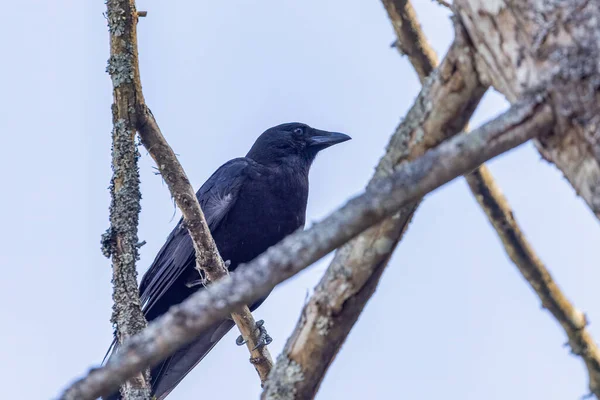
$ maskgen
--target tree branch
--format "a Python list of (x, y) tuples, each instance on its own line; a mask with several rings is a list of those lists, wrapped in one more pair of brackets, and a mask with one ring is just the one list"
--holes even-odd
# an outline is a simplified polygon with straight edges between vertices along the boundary
[[(370, 229), (337, 251), (334, 259), (303, 310), (296, 326), (275, 366), (268, 382), (269, 393), (278, 392), (293, 393), (298, 399), (313, 398), (328, 368), (373, 292), (394, 250), (401, 239), (420, 201), (418, 200), (401, 210), (393, 217)], [(395, 20), (397, 15), (415, 15), (413, 8), (403, 10), (392, 3), (383, 1), (386, 7), (394, 18), (394, 26), (398, 33), (399, 43), (414, 63), (419, 65), (418, 70), (431, 76), (426, 79), (421, 76), (424, 86), (413, 106), (390, 140), (386, 153), (380, 162), (368, 187), (378, 180), (390, 176), (398, 166), (423, 154), (426, 150), (435, 146), (464, 129), (487, 87), (479, 81), (471, 51), (459, 27), (456, 38), (439, 69), (433, 72), (427, 56), (422, 55), (421, 51), (427, 43), (424, 36), (416, 37), (420, 30), (417, 22), (415, 26), (408, 26), (400, 20)], [(293, 375), (291, 369), (299, 369), (304, 379), (290, 383), (288, 376)], [(408, 40), (413, 40), (414, 46), (409, 45)], [(434, 54), (433, 50), (428, 50), (426, 54)], [(267, 392), (263, 392), (263, 399), (267, 397)]]
[[(141, 102), (138, 106), (141, 116), (140, 120), (139, 131), (142, 142), (155, 161), (171, 193), (182, 213), (185, 224), (192, 238), (196, 254), (196, 267), (202, 275), (203, 271), (208, 281), (213, 282), (228, 276), (227, 270), (213, 240), (197, 199), (186, 175), (171, 147), (167, 144), (150, 110)], [(266, 345), (256, 348), (259, 340), (256, 328), (256, 323), (248, 307), (244, 305), (230, 314), (242, 335), (247, 341), (246, 345), (251, 355), (250, 361), (254, 366), (261, 380), (261, 385), (265, 382), (273, 365), (273, 361)]]
[(586, 327), (587, 323), (585, 315), (574, 307), (560, 289), (545, 266), (535, 253), (519, 227), (506, 200), (497, 186), (486, 168), (481, 168), (467, 176), (467, 182), (499, 235), (506, 252), (541, 300), (543, 307), (549, 310), (563, 328), (569, 339), (569, 344), (573, 353), (581, 356), (587, 367), (589, 378), (589, 389), (600, 400), (600, 351)]
[[(136, 49), (126, 45), (137, 41), (135, 27), (137, 20), (134, 1), (125, 0), (108, 0), (107, 5), (107, 14), (110, 36), (110, 54), (107, 71), (111, 76), (113, 87), (113, 97), (112, 114), (113, 120), (112, 143), (112, 162), (113, 176), (111, 182), (110, 228), (102, 237), (103, 253), (108, 257), (112, 257), (113, 280), (113, 310), (111, 321), (116, 327), (117, 340), (120, 344), (127, 338), (141, 332), (146, 326), (146, 320), (141, 309), (137, 280), (136, 262), (139, 258), (138, 251), (138, 226), (141, 196), (138, 163), (139, 154), (135, 140), (137, 116), (134, 106), (136, 102), (136, 89), (133, 77), (140, 75), (136, 63), (131, 62), (137, 57)], [(150, 398), (149, 373), (145, 371), (130, 379), (121, 389), (122, 397), (126, 400), (146, 400)]]
[[(527, 240), (514, 217), (511, 209), (486, 166), (482, 165), (472, 173), (465, 176), (471, 190), (498, 234), (506, 252), (541, 300), (543, 304), (559, 322), (567, 334), (573, 353), (580, 355), (586, 364), (589, 376), (589, 386), (596, 397), (600, 399), (600, 353), (596, 344), (587, 330), (584, 315), (572, 305), (554, 282), (549, 272), (536, 254)], [(422, 71), (428, 75), (436, 66), (437, 58), (430, 56), (435, 54), (418, 23), (413, 7), (409, 0), (383, 0), (394, 24), (399, 42), (406, 53), (414, 56), (409, 59), (423, 80)]]
[(548, 132), (554, 123), (554, 116), (539, 96), (514, 105), (510, 110), (471, 133), (455, 136), (413, 161), (401, 165), (390, 177), (373, 183), (363, 194), (352, 199), (344, 206), (307, 230), (294, 233), (248, 264), (238, 267), (235, 273), (214, 283), (205, 290), (196, 293), (158, 319), (149, 324), (147, 329), (124, 343), (120, 351), (105, 366), (93, 370), (85, 377), (77, 381), (63, 392), (61, 399), (91, 400), (110, 392), (122, 382), (139, 371), (152, 365), (195, 338), (202, 331), (227, 313), (243, 304), (247, 304), (266, 294), (277, 284), (297, 273), (366, 229), (456, 177), (466, 173), (486, 161), (523, 143), (536, 135)]
[[(109, 64), (109, 70), (113, 72), (113, 82), (126, 82), (131, 98), (125, 109), (137, 118), (131, 120), (130, 133), (133, 139), (136, 127), (143, 144), (156, 163), (160, 172), (181, 212), (194, 246), (196, 258), (196, 268), (202, 276), (212, 283), (229, 275), (215, 244), (198, 201), (187, 176), (172, 149), (163, 136), (155, 119), (145, 103), (142, 90), (137, 53), (136, 26), (138, 15), (135, 11), (135, 0), (109, 0), (107, 4), (116, 8), (108, 14), (111, 32), (119, 33), (115, 42), (128, 52), (124, 57), (111, 57), (113, 64)], [(259, 341), (255, 320), (246, 305), (241, 305), (231, 315), (242, 335), (247, 340), (246, 344), (251, 355), (250, 361), (258, 373), (262, 384), (266, 379), (273, 364), (273, 360), (266, 345), (256, 348)], [(137, 283), (135, 283), (135, 289), (137, 297)], [(127, 35), (119, 34), (126, 31)]]
[(452, 4), (444, 0), (432, 0), (435, 2), (439, 4), (439, 5), (451, 10), (452, 8)]
[(422, 84), (438, 65), (438, 59), (435, 52), (428, 42), (421, 28), (415, 11), (411, 3), (407, 0), (382, 0), (397, 37), (396, 47), (402, 55), (407, 55)]

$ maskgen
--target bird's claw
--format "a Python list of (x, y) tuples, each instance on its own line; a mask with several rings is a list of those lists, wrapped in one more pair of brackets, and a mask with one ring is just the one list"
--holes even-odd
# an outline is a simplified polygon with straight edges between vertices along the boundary
[[(257, 321), (255, 326), (258, 331), (258, 338), (256, 346), (251, 350), (255, 350), (271, 343), (274, 340), (268, 334), (266, 329), (264, 325), (264, 320)], [(236, 339), (236, 344), (239, 346), (246, 344), (247, 340), (242, 337), (244, 336), (240, 335)]]
[(244, 339), (242, 335), (239, 335), (236, 339), (236, 345), (240, 346), (244, 345), (247, 341)]
[(257, 343), (253, 350), (255, 350), (271, 343), (274, 340), (268, 334), (266, 329), (264, 325), (264, 320), (259, 320), (256, 324), (256, 328), (257, 328), (259, 332), (258, 339)]

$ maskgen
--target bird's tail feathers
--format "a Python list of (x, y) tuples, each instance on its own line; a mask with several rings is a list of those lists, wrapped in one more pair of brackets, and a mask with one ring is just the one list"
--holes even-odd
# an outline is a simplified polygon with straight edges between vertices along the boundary
[(157, 400), (163, 400), (181, 381), (212, 349), (225, 334), (234, 326), (234, 322), (230, 318), (212, 326), (206, 330), (194, 341), (176, 352), (171, 356), (155, 367), (152, 371), (152, 382), (153, 394)]

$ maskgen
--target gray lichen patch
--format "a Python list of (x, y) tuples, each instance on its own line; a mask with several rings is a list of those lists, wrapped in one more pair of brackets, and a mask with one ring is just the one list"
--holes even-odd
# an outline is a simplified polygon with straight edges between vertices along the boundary
[(117, 0), (106, 0), (107, 12), (106, 16), (110, 33), (115, 36), (120, 36), (124, 34), (127, 27), (127, 13), (125, 9), (121, 7), (121, 2)]
[(121, 390), (122, 398), (127, 399), (139, 399), (141, 400), (150, 398), (150, 391), (148, 386), (138, 387), (134, 386), (127, 382)]
[(137, 260), (137, 249), (135, 245), (139, 242), (137, 236), (137, 229), (139, 214), (141, 209), (140, 204), (141, 195), (138, 162), (140, 156), (133, 132), (122, 118), (115, 122), (112, 134), (113, 138), (112, 155), (113, 177), (111, 183), (111, 190), (113, 194), (113, 199), (110, 212), (112, 229), (116, 235), (127, 235), (127, 245), (134, 249)]
[(114, 124), (112, 135), (113, 139), (112, 154), (113, 175), (110, 187), (112, 198), (110, 208), (110, 219), (111, 227), (102, 237), (103, 253), (112, 255), (113, 267), (113, 282), (114, 286), (113, 297), (114, 303), (111, 321), (117, 325), (119, 337), (133, 334), (144, 328), (146, 323), (140, 309), (139, 298), (129, 295), (137, 292), (137, 282), (136, 261), (139, 257), (138, 252), (138, 221), (141, 208), (140, 203), (141, 196), (138, 164), (139, 152), (132, 128), (128, 126), (124, 119), (117, 119)]
[(122, 53), (113, 55), (109, 58), (106, 70), (106, 72), (110, 74), (114, 88), (118, 88), (124, 83), (131, 83), (134, 77), (133, 58), (133, 54), (129, 53)]
[(103, 255), (108, 258), (112, 257), (113, 250), (115, 243), (115, 237), (114, 232), (110, 226), (101, 236), (101, 250)]
[(320, 315), (317, 320), (316, 322), (316, 326), (318, 334), (322, 336), (326, 336), (329, 332), (329, 330), (331, 325), (331, 321), (328, 317), (324, 315)]
[(304, 380), (304, 375), (301, 366), (294, 361), (289, 359), (285, 354), (280, 354), (275, 365), (271, 371), (265, 386), (265, 400), (292, 400), (296, 399), (296, 384)]

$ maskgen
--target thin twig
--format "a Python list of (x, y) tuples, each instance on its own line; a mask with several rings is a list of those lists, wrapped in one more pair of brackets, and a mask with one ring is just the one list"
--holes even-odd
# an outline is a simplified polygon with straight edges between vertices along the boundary
[(555, 120), (549, 107), (537, 96), (514, 105), (505, 113), (470, 133), (457, 135), (413, 161), (402, 165), (390, 177), (376, 182), (364, 193), (351, 200), (343, 207), (305, 231), (299, 231), (291, 235), (248, 264), (240, 266), (235, 273), (210, 285), (207, 289), (198, 292), (150, 324), (147, 329), (124, 343), (121, 349), (105, 366), (93, 370), (85, 377), (77, 381), (64, 391), (60, 398), (65, 399), (91, 400), (110, 392), (122, 382), (139, 371), (152, 365), (195, 338), (202, 331), (240, 305), (249, 303), (269, 292), (274, 286), (297, 273), (374, 224), (395, 213), (402, 207), (416, 200), (453, 179), (475, 168), (482, 163), (525, 142), (538, 134), (544, 134), (550, 130)]
[[(118, 344), (146, 328), (146, 320), (141, 308), (137, 283), (136, 260), (138, 260), (138, 225), (141, 199), (138, 164), (139, 155), (135, 139), (137, 117), (136, 110), (131, 106), (135, 101), (135, 85), (130, 77), (138, 75), (137, 67), (128, 62), (136, 56), (135, 50), (126, 46), (126, 42), (136, 42), (135, 24), (137, 20), (134, 2), (127, 0), (111, 0), (107, 3), (107, 16), (110, 34), (110, 57), (107, 69), (112, 78), (113, 90), (112, 114), (113, 118), (112, 147), (112, 158), (113, 176), (111, 182), (110, 228), (103, 236), (103, 253), (112, 257), (113, 277), (113, 310), (111, 321), (115, 326)], [(148, 370), (130, 379), (121, 389), (123, 400), (146, 400), (150, 398), (150, 387)]]
[(416, 71), (420, 81), (424, 83), (426, 78), (430, 75), (434, 68), (429, 60), (433, 60), (433, 65), (437, 65), (438, 61), (435, 52), (428, 43), (417, 18), (417, 14), (411, 4), (404, 0), (383, 0), (383, 5), (385, 8), (396, 33), (396, 39), (394, 45), (402, 55), (407, 55), (411, 63)]
[(406, 54), (411, 54), (409, 60), (417, 73), (422, 84), (438, 65), (438, 58), (436, 53), (429, 43), (423, 31), (419, 22), (414, 8), (409, 0), (382, 0), (397, 37), (397, 45)]
[(433, 1), (446, 8), (450, 10), (452, 10), (452, 5), (448, 2), (444, 0), (433, 0)]
[(402, 55), (407, 55), (411, 63), (415, 69), (422, 85), (425, 80), (432, 72), (438, 62), (436, 53), (429, 45), (426, 38), (423, 34), (414, 9), (410, 3), (405, 0), (382, 0), (383, 4), (387, 12), (397, 37), (394, 46), (399, 50)]

